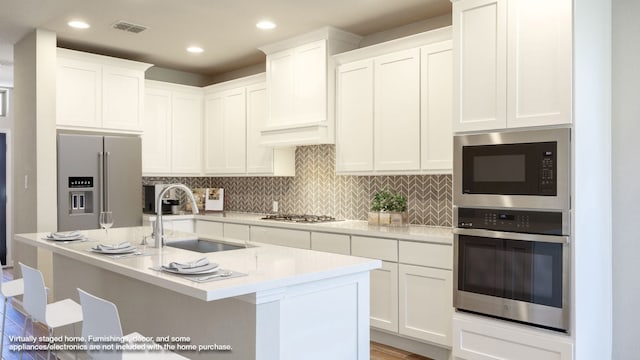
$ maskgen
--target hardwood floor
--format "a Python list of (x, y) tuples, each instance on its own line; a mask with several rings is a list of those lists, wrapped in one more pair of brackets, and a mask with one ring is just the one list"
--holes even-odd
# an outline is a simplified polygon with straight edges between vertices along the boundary
[(370, 360), (433, 360), (426, 357), (408, 352), (406, 351), (394, 348), (375, 342), (371, 342), (370, 351)]
[[(5, 325), (4, 344), (2, 352), (2, 360), (15, 360), (19, 359), (20, 353), (9, 350), (9, 336), (22, 336), (24, 321), (24, 315), (13, 308), (10, 302), (7, 305), (7, 317)], [(371, 342), (370, 351), (370, 360), (431, 360), (431, 359), (405, 351), (374, 342)], [(26, 353), (22, 356), (24, 360), (41, 360), (46, 359), (46, 353)], [(47, 334), (46, 328), (39, 324), (34, 326), (35, 336), (43, 336)], [(2, 281), (13, 280), (13, 274), (11, 269), (3, 269)], [(27, 335), (31, 335), (31, 327), (28, 325)], [(0, 302), (4, 302), (4, 298), (0, 295)]]

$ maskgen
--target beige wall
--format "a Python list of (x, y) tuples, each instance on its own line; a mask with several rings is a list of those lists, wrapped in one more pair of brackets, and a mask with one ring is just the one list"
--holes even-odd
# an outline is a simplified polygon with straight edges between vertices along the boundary
[(637, 99), (640, 92), (640, 70), (637, 66), (640, 62), (640, 23), (637, 19), (640, 15), (640, 2), (636, 0), (613, 0), (613, 32), (612, 37), (613, 87), (612, 94), (613, 102), (612, 133), (613, 225), (613, 359), (637, 359), (640, 353), (637, 327), (640, 322), (640, 281), (638, 281), (638, 264), (640, 264), (640, 237), (637, 224), (640, 211), (640, 192), (637, 187), (640, 176), (638, 137), (640, 133), (640, 104)]
[[(30, 33), (15, 45), (14, 50), (15, 67), (14, 78), (14, 163), (14, 233), (24, 233), (42, 231), (53, 231), (57, 229), (56, 168), (56, 131), (55, 127), (56, 101), (56, 34), (49, 31), (37, 29)], [(50, 272), (46, 270), (51, 264), (49, 252), (39, 252), (38, 257), (38, 266), (45, 275), (45, 280), (50, 282)], [(16, 253), (16, 260), (20, 261), (20, 254)]]

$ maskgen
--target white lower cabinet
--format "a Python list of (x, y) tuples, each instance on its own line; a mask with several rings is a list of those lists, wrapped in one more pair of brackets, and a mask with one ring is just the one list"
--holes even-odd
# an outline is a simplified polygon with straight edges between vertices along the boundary
[(207, 221), (199, 220), (195, 220), (195, 231), (197, 234), (213, 236), (223, 236), (223, 224), (218, 222)]
[(346, 255), (350, 255), (351, 251), (350, 240), (350, 236), (348, 235), (313, 232), (311, 234), (311, 249), (313, 250), (334, 253)]
[(178, 220), (167, 220), (163, 219), (163, 227), (166, 235), (168, 230), (171, 236), (170, 232), (175, 231), (194, 233), (194, 222), (192, 219)]
[(250, 231), (251, 242), (261, 242), (276, 245), (306, 249), (310, 249), (311, 245), (310, 232), (306, 231), (276, 228), (256, 226), (251, 226)]
[(390, 262), (383, 261), (380, 269), (372, 270), (370, 276), (370, 326), (392, 332), (398, 332), (398, 264)]
[(400, 264), (398, 267), (399, 281), (399, 333), (405, 335), (437, 344), (451, 347), (451, 322), (453, 310), (452, 305), (452, 271), (427, 267)]
[(224, 223), (223, 230), (223, 234), (225, 238), (243, 241), (250, 241), (250, 229), (249, 225), (236, 224), (230, 223)]
[(365, 257), (383, 260), (382, 268), (371, 271), (370, 278), (370, 323), (372, 327), (396, 333), (398, 333), (398, 240), (357, 236), (351, 236), (352, 255)]
[(573, 360), (573, 346), (570, 336), (560, 334), (545, 330), (534, 329), (520, 325), (464, 313), (456, 313), (453, 317), (453, 359), (459, 360)]

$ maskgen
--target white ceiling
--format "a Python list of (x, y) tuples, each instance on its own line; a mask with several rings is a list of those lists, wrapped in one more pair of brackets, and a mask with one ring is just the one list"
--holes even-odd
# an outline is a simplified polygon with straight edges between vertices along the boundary
[[(0, 0), (0, 86), (8, 72), (12, 72), (12, 46), (35, 27), (57, 32), (59, 46), (148, 62), (162, 67), (208, 75), (214, 75), (264, 62), (264, 56), (257, 47), (329, 25), (364, 36), (451, 12), (450, 0), (107, 0)], [(112, 24), (120, 20), (148, 27), (143, 33), (135, 34), (113, 29)], [(71, 29), (65, 24), (72, 19), (81, 19), (90, 23), (91, 28), (84, 30)], [(254, 25), (263, 18), (277, 22), (277, 28), (268, 31), (258, 30)], [(206, 52), (196, 55), (187, 53), (184, 48), (193, 44), (203, 47)]]

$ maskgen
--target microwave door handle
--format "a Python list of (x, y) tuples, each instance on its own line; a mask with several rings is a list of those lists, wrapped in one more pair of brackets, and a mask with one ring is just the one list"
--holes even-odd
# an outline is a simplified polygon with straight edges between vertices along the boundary
[(531, 241), (566, 244), (569, 244), (569, 236), (548, 235), (540, 234), (519, 233), (496, 231), (481, 229), (474, 229), (454, 228), (453, 233), (457, 235), (463, 235), (502, 239), (513, 240)]

